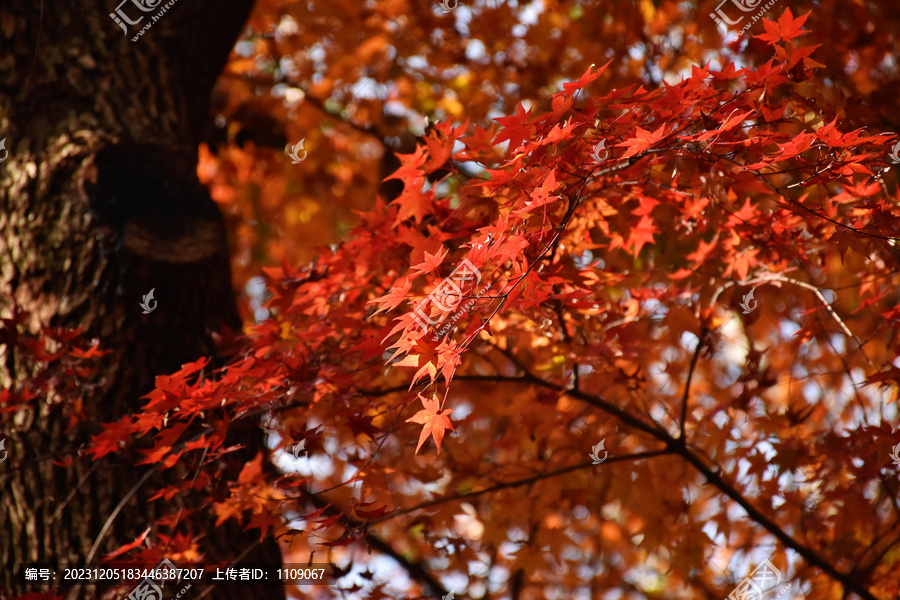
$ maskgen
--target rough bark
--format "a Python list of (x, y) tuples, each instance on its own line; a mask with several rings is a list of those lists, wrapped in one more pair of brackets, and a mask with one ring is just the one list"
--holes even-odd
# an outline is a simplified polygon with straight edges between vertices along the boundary
[[(230, 280), (226, 237), (219, 211), (195, 176), (197, 148), (208, 117), (211, 89), (252, 6), (252, 0), (236, 0), (224, 6), (212, 0), (178, 0), (135, 43), (131, 39), (165, 3), (149, 0), (157, 8), (144, 14), (129, 5), (128, 14), (146, 17), (127, 34), (109, 16), (119, 1), (78, 0), (60, 5), (38, 0), (17, 0), (0, 4), (0, 129), (10, 155), (0, 166), (0, 316), (8, 317), (16, 306), (31, 314), (29, 326), (80, 327), (110, 353), (101, 360), (101, 370), (79, 388), (87, 421), (72, 429), (61, 408), (77, 398), (38, 398), (34, 408), (1, 425), (9, 457), (0, 468), (0, 596), (24, 594), (23, 582), (13, 579), (14, 562), (85, 563), (99, 538), (92, 560), (138, 537), (161, 511), (168, 512), (182, 500), (147, 502), (159, 478), (154, 475), (138, 486), (147, 469), (134, 466), (133, 449), (95, 462), (79, 453), (100, 422), (110, 422), (138, 408), (156, 376), (215, 351), (213, 332), (241, 328)], [(205, 536), (199, 543), (210, 559), (232, 559), (248, 549), (244, 562), (281, 562), (273, 539), (257, 545), (258, 535), (232, 526), (217, 528), (200, 515), (185, 524)], [(0, 346), (0, 387), (14, 388), (27, 373), (8, 347)], [(285, 597), (282, 589), (235, 586), (210, 592), (205, 598)], [(153, 287), (158, 308), (145, 316), (138, 302)], [(100, 533), (117, 506), (134, 488), (135, 492), (101, 537)], [(56, 467), (50, 459), (74, 455), (71, 468)], [(242, 442), (264, 449), (258, 429)], [(96, 597), (97, 590), (85, 586), (68, 597)]]

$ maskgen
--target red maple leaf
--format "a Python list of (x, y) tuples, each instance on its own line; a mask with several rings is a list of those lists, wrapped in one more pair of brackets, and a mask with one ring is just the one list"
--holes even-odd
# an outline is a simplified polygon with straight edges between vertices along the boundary
[(765, 19), (763, 23), (767, 33), (754, 36), (755, 37), (773, 44), (783, 40), (788, 40), (801, 35), (807, 31), (801, 28), (809, 16), (810, 12), (795, 19), (789, 7), (788, 7), (780, 17), (777, 22)]
[(454, 142), (454, 138), (448, 138), (440, 139), (430, 136), (423, 140), (427, 146), (429, 159), (423, 168), (426, 173), (431, 173), (442, 167), (451, 156)]
[(748, 111), (742, 112), (734, 111), (734, 113), (717, 129), (703, 133), (696, 139), (699, 141), (704, 141), (712, 137), (730, 130), (745, 120), (753, 111)]
[(125, 442), (130, 436), (132, 432), (132, 420), (130, 416), (126, 416), (114, 423), (102, 424), (104, 431), (93, 438), (93, 445), (84, 452), (94, 454), (95, 460), (105, 455), (119, 450), (120, 446), (120, 442)]
[(526, 206), (515, 211), (516, 214), (525, 214), (530, 211), (550, 203), (558, 199), (558, 196), (551, 196), (558, 186), (555, 170), (551, 170), (549, 174), (544, 180), (542, 186), (533, 190), (530, 196), (530, 200), (526, 201)]
[(441, 412), (439, 403), (436, 397), (429, 399), (419, 394), (417, 395), (422, 401), (425, 408), (409, 419), (405, 422), (413, 422), (424, 425), (418, 443), (416, 450), (416, 455), (428, 436), (433, 436), (436, 444), (438, 454), (440, 454), (440, 449), (445, 430), (448, 429), (455, 431), (450, 421), (448, 415), (455, 409), (447, 409)]
[(650, 148), (665, 136), (665, 125), (661, 125), (657, 130), (652, 133), (639, 127), (636, 128), (636, 133), (635, 137), (627, 140), (620, 144), (629, 147), (621, 158), (627, 158), (638, 154)]
[(277, 520), (269, 511), (264, 509), (260, 512), (253, 514), (249, 521), (243, 530), (245, 531), (258, 528), (260, 531), (260, 540), (262, 541), (265, 537), (268, 531), (279, 524)]
[(745, 198), (745, 202), (741, 209), (731, 214), (727, 222), (726, 227), (734, 227), (737, 225), (752, 222), (756, 211), (754, 206), (750, 204), (750, 200)]
[(523, 140), (527, 137), (531, 137), (531, 131), (527, 124), (531, 116), (531, 110), (526, 112), (521, 103), (519, 103), (515, 116), (501, 117), (494, 119), (505, 127), (498, 135), (494, 142), (495, 145), (500, 143), (508, 139), (510, 141), (509, 148), (514, 151), (521, 146)]
[(576, 81), (563, 84), (563, 90), (562, 94), (568, 94), (573, 93), (581, 89), (601, 76), (608, 66), (613, 61), (610, 61), (592, 73), (595, 65), (591, 65), (583, 75)]

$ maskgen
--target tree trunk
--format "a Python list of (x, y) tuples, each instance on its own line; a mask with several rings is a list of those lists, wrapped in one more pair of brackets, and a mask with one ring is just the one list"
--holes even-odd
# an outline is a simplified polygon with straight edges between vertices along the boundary
[[(148, 501), (160, 479), (155, 473), (139, 485), (148, 467), (134, 465), (139, 458), (133, 448), (93, 461), (79, 452), (101, 422), (111, 422), (139, 408), (156, 377), (204, 355), (214, 355), (213, 332), (241, 328), (230, 279), (229, 258), (221, 213), (196, 178), (197, 148), (208, 120), (210, 93), (252, 5), (252, 0), (236, 0), (224, 6), (214, 0), (178, 0), (166, 9), (161, 0), (106, 1), (78, 0), (62, 5), (41, 0), (15, 0), (0, 4), (0, 125), (9, 155), (0, 165), (0, 317), (9, 318), (17, 307), (31, 316), (26, 326), (80, 327), (111, 353), (100, 359), (101, 369), (78, 388), (86, 420), (73, 427), (65, 414), (80, 397), (41, 398), (1, 426), (8, 458), (0, 467), (0, 597), (35, 591), (13, 575), (15, 562), (85, 564), (139, 537), (157, 515), (172, 512), (182, 499)], [(233, 560), (249, 548), (242, 562), (281, 563), (281, 557), (274, 539), (258, 544), (258, 533), (230, 525), (216, 528), (205, 514), (185, 520), (209, 560)], [(30, 373), (9, 345), (0, 346), (0, 388), (16, 389)], [(284, 598), (284, 589), (234, 586), (212, 590), (205, 598)], [(257, 427), (243, 442), (251, 456), (265, 447)], [(153, 288), (157, 308), (146, 315), (138, 303)], [(101, 592), (88, 586), (69, 592), (68, 597), (98, 597)], [(119, 8), (133, 22), (118, 24), (109, 14)], [(57, 467), (51, 459), (74, 456), (72, 467)], [(135, 41), (131, 40), (146, 24), (153, 24)], [(115, 508), (134, 491), (114, 518)]]

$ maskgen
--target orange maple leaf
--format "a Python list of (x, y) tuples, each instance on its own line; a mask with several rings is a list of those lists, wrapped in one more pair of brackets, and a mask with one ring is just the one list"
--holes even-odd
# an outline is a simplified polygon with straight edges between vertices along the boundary
[(448, 250), (442, 246), (434, 254), (424, 251), (424, 261), (414, 267), (413, 268), (413, 275), (429, 273), (437, 270), (444, 258), (447, 254)]
[(424, 217), (434, 211), (434, 194), (433, 189), (422, 193), (422, 189), (426, 181), (424, 175), (413, 180), (404, 180), (404, 190), (393, 202), (400, 208), (394, 223), (395, 226), (407, 219), (413, 218), (416, 223), (421, 223)]
[(659, 233), (653, 221), (650, 217), (645, 215), (641, 219), (639, 223), (632, 229), (628, 240), (625, 244), (626, 249), (634, 246), (633, 256), (637, 258), (644, 244), (654, 244), (654, 234)]
[(408, 279), (404, 279), (401, 285), (392, 287), (388, 293), (376, 299), (370, 301), (367, 303), (376, 303), (382, 306), (373, 314), (378, 314), (382, 312), (388, 312), (394, 308), (407, 298), (407, 295), (411, 286), (411, 281)]
[(403, 180), (405, 184), (408, 181), (413, 181), (425, 175), (423, 167), (428, 158), (425, 152), (425, 148), (421, 146), (417, 146), (415, 152), (410, 154), (396, 154), (400, 158), (402, 163), (400, 167), (384, 180), (398, 179)]
[(450, 421), (448, 415), (455, 409), (447, 409), (441, 412), (439, 403), (436, 397), (428, 399), (418, 393), (418, 397), (422, 400), (424, 408), (405, 422), (413, 422), (424, 425), (418, 443), (416, 450), (416, 455), (422, 445), (429, 436), (433, 436), (436, 444), (438, 454), (440, 454), (440, 449), (445, 430), (448, 429), (455, 431)]

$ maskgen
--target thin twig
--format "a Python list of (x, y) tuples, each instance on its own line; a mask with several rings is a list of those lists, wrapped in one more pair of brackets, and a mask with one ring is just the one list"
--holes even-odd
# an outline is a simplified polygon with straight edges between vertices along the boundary
[(875, 366), (866, 354), (860, 342), (847, 326), (838, 314), (834, 310), (827, 300), (818, 288), (808, 283), (779, 275), (775, 274), (768, 278), (769, 279), (791, 283), (814, 292), (831, 315), (837, 322), (845, 334), (854, 341), (866, 360), (871, 366)]
[(107, 519), (85, 560), (87, 564), (91, 563), (93, 557), (106, 533), (109, 529), (117, 516), (124, 506), (153, 473), (158, 469), (158, 464), (149, 468), (143, 476), (123, 497)]
[(680, 432), (680, 440), (684, 441), (685, 437), (685, 427), (687, 419), (687, 408), (691, 382), (700, 353), (704, 345), (704, 339), (708, 331), (705, 327), (701, 326), (698, 342), (691, 360), (688, 373), (682, 400)]

